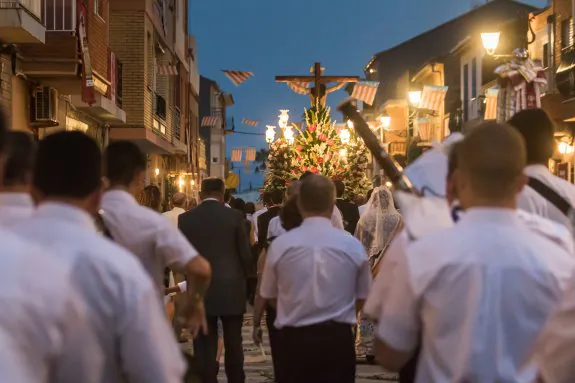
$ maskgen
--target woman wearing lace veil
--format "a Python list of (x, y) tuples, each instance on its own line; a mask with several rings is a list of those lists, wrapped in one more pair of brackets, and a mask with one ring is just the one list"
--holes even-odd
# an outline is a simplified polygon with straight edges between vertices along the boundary
[[(401, 230), (402, 224), (402, 217), (395, 207), (391, 191), (386, 186), (380, 186), (374, 190), (367, 204), (365, 212), (361, 216), (356, 229), (355, 235), (363, 245), (368, 255), (373, 277), (377, 276), (381, 259), (383, 259), (386, 250), (395, 234)], [(358, 324), (358, 332), (356, 340), (356, 356), (365, 356), (368, 362), (373, 363), (374, 357), (373, 340), (374, 342), (373, 324), (362, 314)]]

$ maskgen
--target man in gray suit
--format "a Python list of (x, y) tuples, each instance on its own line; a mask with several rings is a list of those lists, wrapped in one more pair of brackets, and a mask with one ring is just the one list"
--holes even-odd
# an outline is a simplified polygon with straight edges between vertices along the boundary
[(200, 334), (193, 343), (199, 371), (203, 383), (217, 383), (217, 364), (216, 360), (217, 344), (217, 319), (221, 320), (223, 331), (225, 354), (225, 370), (229, 383), (245, 383), (245, 377), (243, 366), (244, 358), (242, 340), (242, 326), (247, 297), (246, 285), (252, 264), (248, 234), (245, 230), (244, 218), (240, 212), (233, 209), (226, 208), (224, 204), (225, 183), (219, 178), (208, 178), (203, 180), (201, 190), (202, 203), (196, 208), (179, 216), (179, 228), (197, 250), (210, 262), (212, 270), (212, 281), (205, 297), (205, 305), (208, 327), (208, 335)]

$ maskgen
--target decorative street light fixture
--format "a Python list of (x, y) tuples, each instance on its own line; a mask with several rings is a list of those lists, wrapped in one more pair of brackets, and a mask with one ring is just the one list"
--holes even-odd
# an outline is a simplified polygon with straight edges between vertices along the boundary
[(275, 126), (267, 125), (267, 129), (265, 133), (267, 143), (270, 144), (274, 141), (275, 135)]
[(294, 137), (294, 132), (291, 126), (286, 126), (283, 131), (283, 135), (286, 140), (290, 145), (294, 143), (295, 138)]
[(495, 52), (498, 46), (500, 37), (500, 32), (489, 32), (487, 33), (481, 33), (481, 37), (483, 46), (486, 52), (489, 56), (496, 56)]
[(351, 137), (350, 129), (353, 129), (353, 123), (350, 119), (347, 122), (347, 128), (343, 128), (341, 129), (339, 134), (341, 142), (345, 145), (349, 144)]
[(279, 120), (278, 125), (282, 130), (286, 128), (288, 124), (289, 118), (289, 113), (288, 115), (289, 110), (280, 110)]
[(391, 124), (391, 118), (389, 115), (385, 114), (379, 117), (379, 120), (383, 129), (387, 130), (390, 128)]
[(408, 97), (409, 101), (414, 107), (418, 107), (421, 101), (422, 91), (418, 90), (413, 90), (415, 91), (409, 91), (408, 93)]

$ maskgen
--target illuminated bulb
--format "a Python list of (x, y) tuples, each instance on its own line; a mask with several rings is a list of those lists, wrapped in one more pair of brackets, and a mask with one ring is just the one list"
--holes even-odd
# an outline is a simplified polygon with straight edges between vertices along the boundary
[(190, 182), (191, 186), (194, 186), (195, 184), (195, 180), (192, 179)]
[(289, 119), (289, 113), (288, 115), (289, 110), (280, 110), (279, 121), (278, 123), (279, 127), (283, 129), (287, 127)]
[(575, 148), (567, 143), (565, 142), (560, 142), (558, 145), (558, 149), (561, 154), (570, 154), (575, 152)]
[(380, 116), (379, 121), (380, 119), (381, 124), (384, 129), (388, 129), (390, 127), (391, 123), (391, 117), (386, 115), (382, 115), (384, 116)]
[(344, 128), (340, 130), (340, 139), (343, 144), (348, 144), (350, 141), (351, 135), (349, 130), (345, 128)]
[(420, 104), (421, 100), (421, 91), (410, 91), (408, 94), (409, 101), (413, 106), (417, 106)]
[(385, 184), (386, 187), (391, 188), (392, 187), (392, 183), (389, 181), (388, 180)]
[(353, 129), (354, 127), (353, 121), (349, 120), (347, 120), (347, 126), (349, 129)]
[(347, 157), (347, 149), (343, 148), (339, 150), (339, 156), (344, 158)]
[(268, 125), (267, 128), (265, 135), (266, 135), (266, 141), (269, 145), (270, 144), (274, 141), (275, 135), (275, 126), (272, 126)]
[(160, 170), (161, 169), (157, 168), (155, 170), (155, 175), (158, 176), (159, 176)]
[(294, 132), (291, 126), (288, 126), (284, 129), (283, 134), (283, 135), (286, 140), (290, 145), (293, 144), (294, 140)]
[(491, 33), (481, 33), (481, 37), (483, 46), (486, 51), (489, 55), (493, 55), (495, 52), (497, 48), (499, 42), (500, 34), (499, 32), (495, 32)]

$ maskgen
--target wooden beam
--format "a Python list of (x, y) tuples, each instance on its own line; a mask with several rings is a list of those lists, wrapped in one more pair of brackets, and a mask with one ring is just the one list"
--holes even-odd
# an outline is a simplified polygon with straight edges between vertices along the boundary
[[(322, 76), (320, 80), (322, 83), (331, 82), (348, 82), (355, 83), (360, 81), (360, 76)], [(275, 79), (276, 82), (306, 82), (313, 83), (316, 77), (313, 76), (276, 76)]]

